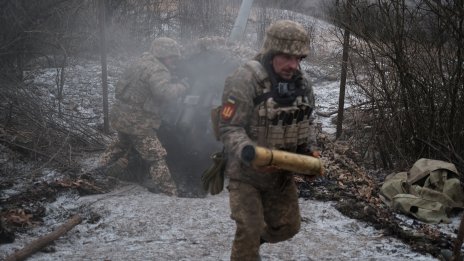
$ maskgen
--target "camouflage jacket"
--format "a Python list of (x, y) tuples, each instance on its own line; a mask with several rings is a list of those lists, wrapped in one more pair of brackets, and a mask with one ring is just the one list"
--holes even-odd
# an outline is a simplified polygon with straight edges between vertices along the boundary
[(185, 84), (175, 82), (173, 77), (167, 67), (162, 64), (159, 60), (149, 53), (145, 53), (142, 57), (129, 67), (124, 73), (120, 81), (117, 83), (115, 92), (116, 100), (111, 112), (110, 119), (111, 125), (115, 130), (130, 134), (139, 135), (145, 135), (152, 132), (155, 129), (159, 128), (162, 116), (164, 112), (164, 108), (168, 106), (168, 102), (172, 102), (183, 95), (187, 88)]
[[(221, 140), (225, 147), (228, 159), (227, 166), (225, 172), (231, 179), (238, 179), (253, 184), (267, 187), (274, 186), (282, 180), (282, 176), (289, 173), (279, 173), (275, 174), (263, 173), (258, 172), (243, 163), (240, 158), (243, 147), (247, 145), (264, 145), (253, 135), (252, 130), (260, 113), (259, 106), (254, 104), (254, 99), (262, 93), (266, 88), (270, 90), (271, 82), (268, 75), (264, 69), (258, 70), (256, 68), (257, 61), (252, 60), (239, 68), (230, 76), (226, 80), (222, 100), (222, 109), (219, 124), (219, 132)], [(306, 82), (305, 95), (311, 107), (314, 108), (314, 96), (312, 87), (305, 75), (303, 78)], [(308, 135), (307, 140), (307, 145), (315, 144), (315, 135)], [(312, 124), (312, 116), (311, 121), (307, 124)]]

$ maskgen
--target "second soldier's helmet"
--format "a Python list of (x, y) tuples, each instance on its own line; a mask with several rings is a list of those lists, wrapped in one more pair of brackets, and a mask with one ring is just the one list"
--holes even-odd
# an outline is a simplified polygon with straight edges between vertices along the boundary
[(161, 37), (156, 39), (152, 42), (150, 52), (157, 58), (174, 57), (178, 57), (178, 59), (181, 55), (181, 48), (179, 44), (174, 40), (170, 38), (166, 37)]
[(300, 24), (296, 22), (288, 20), (279, 20), (274, 23), (266, 30), (266, 34), (262, 48), (260, 53), (267, 53), (271, 51), (279, 53), (283, 53), (293, 55), (304, 56), (302, 57), (308, 56), (310, 51), (309, 46), (309, 36), (305, 28)]

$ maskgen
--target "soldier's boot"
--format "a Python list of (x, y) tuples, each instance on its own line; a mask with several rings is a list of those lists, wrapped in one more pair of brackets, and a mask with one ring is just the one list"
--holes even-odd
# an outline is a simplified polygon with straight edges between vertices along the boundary
[(128, 159), (125, 157), (121, 157), (114, 162), (110, 164), (107, 166), (105, 171), (107, 175), (118, 179), (123, 180), (130, 181), (131, 178), (128, 169)]
[(150, 177), (145, 183), (143, 186), (147, 188), (147, 190), (153, 193), (162, 193), (169, 196), (178, 196), (178, 192), (176, 187), (175, 184), (164, 184), (166, 183), (160, 184), (156, 184)]
[(145, 187), (150, 192), (158, 194), (159, 193), (163, 193), (169, 196), (177, 196), (178, 194), (177, 188), (174, 187), (170, 185), (166, 186), (165, 184), (158, 184), (150, 177), (146, 177), (146, 178), (139, 182), (141, 186)]
[(161, 164), (164, 162), (152, 162), (149, 168), (149, 172), (147, 176), (144, 180), (140, 182), (141, 185), (147, 188), (150, 192), (155, 193), (163, 193), (169, 196), (177, 196), (178, 192), (177, 193), (177, 188), (175, 183), (170, 175), (169, 170), (165, 164)]

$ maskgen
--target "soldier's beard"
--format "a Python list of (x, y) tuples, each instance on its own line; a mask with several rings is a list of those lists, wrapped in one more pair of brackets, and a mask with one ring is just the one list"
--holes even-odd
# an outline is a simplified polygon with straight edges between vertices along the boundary
[(281, 78), (281, 80), (288, 81), (292, 80), (292, 79), (295, 74), (296, 73), (292, 70), (284, 70), (279, 74), (276, 73), (276, 74), (278, 78)]

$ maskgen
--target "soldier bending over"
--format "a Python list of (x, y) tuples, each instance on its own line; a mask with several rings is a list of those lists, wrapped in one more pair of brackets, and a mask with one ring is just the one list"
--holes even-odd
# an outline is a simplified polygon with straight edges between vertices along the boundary
[[(117, 84), (115, 93), (116, 99), (110, 115), (110, 121), (112, 128), (118, 132), (118, 140), (110, 146), (102, 157), (102, 162), (108, 165), (107, 170), (108, 175), (127, 180), (139, 182), (153, 192), (160, 192), (170, 195), (177, 195), (177, 189), (166, 163), (166, 153), (157, 136), (157, 131), (160, 126), (162, 116), (168, 106), (168, 103), (175, 101), (184, 94), (189, 87), (186, 83), (176, 81), (173, 72), (180, 57), (180, 47), (177, 42), (170, 38), (163, 37), (153, 40), (150, 52), (146, 53), (125, 71), (122, 78)], [(139, 159), (141, 164), (146, 166), (147, 171), (136, 173), (128, 169), (131, 159)]]

